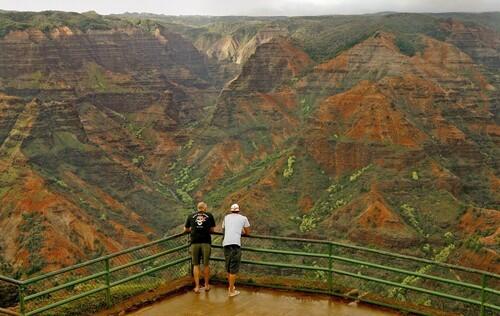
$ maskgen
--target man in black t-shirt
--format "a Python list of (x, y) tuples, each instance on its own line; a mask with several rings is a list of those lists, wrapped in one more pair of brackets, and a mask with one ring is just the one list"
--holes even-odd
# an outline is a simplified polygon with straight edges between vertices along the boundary
[(184, 232), (191, 232), (191, 249), (193, 269), (193, 273), (195, 284), (194, 292), (199, 294), (200, 290), (199, 280), (200, 272), (200, 257), (203, 258), (204, 271), (205, 291), (210, 291), (209, 278), (210, 272), (209, 263), (211, 248), (211, 234), (214, 230), (215, 226), (215, 221), (213, 215), (205, 210), (207, 210), (207, 204), (201, 201), (197, 206), (198, 211), (188, 216), (185, 223)]

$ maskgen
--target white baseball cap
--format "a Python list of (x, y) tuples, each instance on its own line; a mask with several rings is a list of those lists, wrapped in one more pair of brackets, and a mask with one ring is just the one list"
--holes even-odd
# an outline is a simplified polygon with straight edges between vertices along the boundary
[(238, 204), (235, 204), (231, 205), (231, 212), (239, 212), (239, 206)]

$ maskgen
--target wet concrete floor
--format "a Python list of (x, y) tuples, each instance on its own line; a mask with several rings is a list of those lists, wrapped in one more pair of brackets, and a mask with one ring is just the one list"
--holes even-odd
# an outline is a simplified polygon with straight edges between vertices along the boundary
[(235, 297), (228, 298), (226, 286), (212, 286), (211, 291), (198, 294), (191, 292), (179, 294), (133, 312), (127, 315), (140, 316), (204, 316), (208, 315), (227, 316), (256, 316), (260, 315), (279, 316), (323, 316), (327, 315), (344, 316), (375, 316), (400, 315), (395, 312), (380, 310), (368, 305), (360, 304), (356, 306), (350, 306), (344, 301), (329, 298), (323, 295), (305, 294), (293, 292), (277, 291), (259, 288), (237, 288), (242, 293)]

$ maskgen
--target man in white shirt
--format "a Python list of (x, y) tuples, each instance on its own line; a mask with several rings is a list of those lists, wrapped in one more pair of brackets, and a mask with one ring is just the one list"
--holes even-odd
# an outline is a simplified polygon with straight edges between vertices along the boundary
[(250, 225), (247, 217), (239, 214), (239, 208), (238, 204), (233, 204), (231, 207), (231, 213), (225, 216), (222, 224), (222, 228), (224, 232), (223, 244), (225, 260), (225, 267), (228, 274), (228, 283), (229, 281), (228, 295), (232, 297), (241, 293), (236, 290), (234, 285), (235, 283), (237, 274), (239, 270), (241, 259), (241, 236), (243, 232), (247, 236), (250, 232)]

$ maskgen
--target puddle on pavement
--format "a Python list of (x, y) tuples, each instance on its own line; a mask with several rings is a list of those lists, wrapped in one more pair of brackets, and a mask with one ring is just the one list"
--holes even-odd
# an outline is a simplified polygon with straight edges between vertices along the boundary
[(250, 288), (237, 288), (242, 293), (235, 297), (229, 298), (225, 286), (213, 286), (209, 292), (202, 291), (198, 294), (189, 292), (176, 295), (136, 311), (129, 314), (135, 316), (164, 316), (168, 315), (191, 316), (205, 315), (222, 316), (302, 316), (323, 316), (327, 315), (344, 316), (369, 316), (400, 315), (397, 313), (378, 309), (365, 305), (349, 306), (346, 302), (328, 298), (322, 295), (312, 295), (293, 292), (277, 291), (268, 289)]

